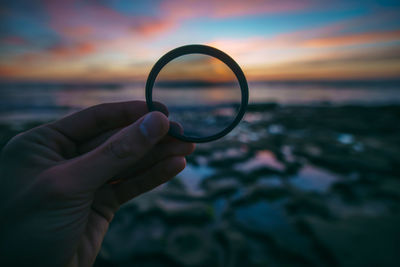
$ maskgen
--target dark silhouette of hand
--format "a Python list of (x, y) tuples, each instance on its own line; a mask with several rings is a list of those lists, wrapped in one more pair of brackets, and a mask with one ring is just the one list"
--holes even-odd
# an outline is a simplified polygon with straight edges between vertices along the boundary
[(13, 138), (1, 151), (0, 168), (0, 216), (0, 266), (14, 265), (45, 266), (90, 266), (94, 262), (109, 224), (120, 205), (133, 198), (167, 181), (184, 169), (186, 163), (184, 156), (193, 152), (195, 144), (182, 142), (167, 135), (170, 123), (162, 112), (148, 112), (146, 104), (140, 101), (104, 104), (92, 107), (57, 121), (32, 129)]

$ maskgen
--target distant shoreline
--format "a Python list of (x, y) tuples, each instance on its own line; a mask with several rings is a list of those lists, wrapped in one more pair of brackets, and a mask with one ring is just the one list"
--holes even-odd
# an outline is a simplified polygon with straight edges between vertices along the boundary
[[(286, 86), (289, 88), (298, 88), (304, 86), (318, 86), (333, 87), (337, 89), (350, 88), (384, 88), (388, 87), (400, 89), (400, 80), (395, 79), (395, 80), (316, 80), (284, 80), (262, 81), (248, 81), (249, 87), (256, 86), (265, 85), (272, 89), (276, 86)], [(47, 89), (98, 89), (99, 87), (112, 90), (127, 86), (136, 86), (145, 87), (145, 81), (127, 82), (66, 82), (44, 81), (0, 81), (0, 90), (8, 88), (23, 89), (36, 88)], [(233, 86), (237, 86), (237, 82), (215, 82), (196, 80), (189, 80), (185, 81), (160, 81), (155, 84), (161, 88), (166, 88), (183, 89), (188, 87), (195, 88), (226, 87)]]

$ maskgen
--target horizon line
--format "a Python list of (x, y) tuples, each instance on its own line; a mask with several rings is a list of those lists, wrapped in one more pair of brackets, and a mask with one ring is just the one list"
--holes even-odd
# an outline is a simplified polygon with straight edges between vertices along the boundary
[[(322, 79), (252, 79), (247, 79), (248, 83), (308, 83), (400, 83), (400, 77), (386, 78), (353, 79), (348, 79), (344, 78), (340, 79), (332, 79), (328, 78)], [(24, 80), (4, 79), (0, 79), (0, 84), (49, 84), (47, 85), (56, 84), (74, 85), (97, 84), (122, 85), (123, 84), (141, 84), (146, 83), (146, 80), (123, 80), (119, 81), (111, 80), (55, 80), (48, 79), (48, 80), (43, 79), (33, 80)], [(163, 86), (178, 85), (185, 85), (183, 84), (204, 86), (211, 85), (225, 85), (236, 84), (236, 81), (212, 81), (189, 79), (191, 80), (173, 80), (159, 81)]]

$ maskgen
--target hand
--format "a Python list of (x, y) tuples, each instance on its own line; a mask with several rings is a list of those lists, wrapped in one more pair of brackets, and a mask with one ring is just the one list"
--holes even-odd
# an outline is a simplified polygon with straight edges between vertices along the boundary
[(0, 266), (14, 265), (45, 266), (90, 266), (98, 253), (109, 224), (120, 205), (133, 198), (167, 181), (184, 169), (186, 163), (184, 156), (193, 152), (195, 144), (179, 141), (167, 135), (170, 124), (166, 116), (160, 112), (152, 112), (144, 116), (148, 111), (144, 102), (128, 102), (98, 105), (74, 114), (55, 122), (38, 127), (18, 135), (11, 140), (2, 151), (0, 161), (0, 216)]

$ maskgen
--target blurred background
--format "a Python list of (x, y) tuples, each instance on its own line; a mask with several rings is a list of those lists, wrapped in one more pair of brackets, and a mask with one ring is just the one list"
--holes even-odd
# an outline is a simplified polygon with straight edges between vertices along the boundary
[[(144, 85), (151, 67), (163, 54), (176, 47), (194, 43), (211, 45), (226, 52), (235, 59), (242, 68), (249, 82), (250, 97), (249, 108), (244, 120), (227, 136), (217, 141), (198, 145), (195, 153), (188, 158), (188, 167), (173, 180), (147, 194), (140, 196), (122, 207), (111, 224), (95, 266), (396, 266), (400, 249), (400, 14), (400, 1), (312, 0), (283, 1), (250, 0), (246, 1), (182, 0), (127, 1), (111, 0), (30, 0), (2, 1), (0, 8), (0, 149), (13, 136), (28, 129), (98, 103), (144, 99)], [(198, 72), (188, 80), (213, 78), (213, 87), (202, 92), (204, 104), (213, 99), (224, 99), (219, 82), (224, 80), (218, 67), (193, 68)], [(167, 72), (165, 79), (169, 81), (182, 78), (187, 68), (183, 62)], [(172, 103), (184, 91), (169, 84), (167, 96)]]

